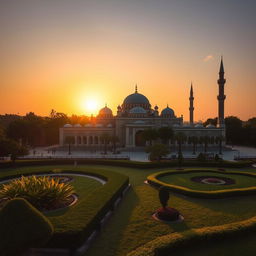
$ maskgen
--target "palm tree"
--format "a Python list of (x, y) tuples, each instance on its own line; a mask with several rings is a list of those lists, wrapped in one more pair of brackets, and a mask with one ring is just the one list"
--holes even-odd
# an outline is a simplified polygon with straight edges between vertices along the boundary
[(157, 139), (158, 135), (158, 131), (156, 129), (148, 128), (150, 129), (145, 129), (142, 134), (143, 138), (145, 141), (149, 141), (150, 142), (150, 146), (152, 145), (152, 141)]
[(110, 140), (113, 145), (113, 151), (114, 155), (116, 152), (116, 145), (118, 141), (119, 143), (119, 137), (115, 135), (112, 135), (110, 138)]
[(197, 136), (192, 136), (191, 139), (191, 141), (193, 145), (193, 153), (195, 156), (196, 151), (196, 147), (198, 143), (199, 140)]
[(178, 143), (178, 154), (181, 155), (182, 153), (182, 145), (186, 140), (187, 139), (186, 135), (182, 132), (179, 132), (175, 134), (175, 139)]
[(216, 139), (216, 143), (220, 144), (219, 145), (219, 154), (222, 154), (222, 142), (223, 142), (225, 138), (221, 135), (219, 136), (217, 136)]
[(104, 154), (107, 154), (107, 145), (110, 141), (111, 137), (108, 133), (104, 133), (102, 134), (101, 134), (100, 138), (102, 143), (104, 143)]
[(204, 151), (206, 154), (207, 150), (208, 144), (210, 141), (210, 137), (206, 135), (207, 136), (203, 136), (202, 139), (203, 144), (204, 142)]
[(75, 144), (75, 140), (74, 136), (66, 136), (65, 139), (65, 143), (68, 144), (68, 154), (71, 155), (71, 144)]
[(158, 129), (158, 134), (159, 138), (163, 141), (164, 144), (167, 144), (170, 140), (171, 139), (173, 138), (174, 134), (174, 132), (172, 128), (170, 127), (162, 127)]

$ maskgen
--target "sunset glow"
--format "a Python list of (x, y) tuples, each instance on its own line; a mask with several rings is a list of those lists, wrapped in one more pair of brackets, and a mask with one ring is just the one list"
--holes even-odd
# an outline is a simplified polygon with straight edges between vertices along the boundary
[[(27, 1), (13, 1), (1, 1), (0, 7), (1, 27), (1, 40), (0, 80), (0, 114), (11, 113), (23, 115), (31, 111), (39, 115), (49, 115), (51, 109), (68, 114), (94, 114), (107, 103), (115, 115), (117, 108), (126, 96), (134, 92), (134, 85), (138, 83), (138, 91), (147, 96), (152, 105), (157, 104), (161, 111), (168, 103), (178, 116), (183, 115), (186, 121), (189, 117), (189, 88), (193, 80), (195, 99), (195, 120), (205, 120), (209, 117), (217, 117), (217, 82), (220, 57), (222, 54), (225, 62), (226, 88), (227, 97), (224, 114), (238, 116), (243, 119), (248, 119), (255, 114), (256, 104), (255, 47), (256, 43), (255, 28), (255, 2), (240, 5), (228, 0), (224, 4), (220, 1), (145, 1), (69, 1)], [(87, 99), (88, 91), (94, 94)], [(101, 98), (96, 98), (99, 91)]]

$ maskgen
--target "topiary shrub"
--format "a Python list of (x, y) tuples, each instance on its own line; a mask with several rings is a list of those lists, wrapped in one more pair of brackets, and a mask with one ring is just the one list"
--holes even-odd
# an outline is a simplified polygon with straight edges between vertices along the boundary
[(71, 196), (74, 192), (73, 186), (69, 184), (61, 183), (59, 179), (46, 176), (39, 177), (35, 176), (30, 176), (26, 177), (22, 176), (20, 179), (16, 179), (7, 184), (4, 184), (0, 192), (0, 199), (4, 199), (8, 200), (16, 198), (23, 198), (30, 202), (32, 205), (41, 210), (46, 210), (59, 208), (65, 206), (70, 200)]
[(170, 196), (169, 195), (169, 189), (167, 187), (163, 186), (161, 188), (160, 186), (159, 193), (159, 199), (161, 204), (163, 208), (166, 208)]
[(19, 198), (8, 201), (5, 206), (0, 210), (0, 248), (1, 256), (18, 255), (29, 248), (43, 246), (51, 237), (53, 233), (53, 229), (52, 225), (46, 217), (42, 214), (28, 202), (26, 200)]

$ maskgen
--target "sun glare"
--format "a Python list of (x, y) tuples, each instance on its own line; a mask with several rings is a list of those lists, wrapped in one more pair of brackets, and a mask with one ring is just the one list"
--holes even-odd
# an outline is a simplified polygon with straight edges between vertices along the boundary
[(83, 107), (87, 114), (95, 114), (93, 115), (97, 114), (97, 113), (99, 106), (99, 102), (95, 99), (88, 99), (83, 102)]

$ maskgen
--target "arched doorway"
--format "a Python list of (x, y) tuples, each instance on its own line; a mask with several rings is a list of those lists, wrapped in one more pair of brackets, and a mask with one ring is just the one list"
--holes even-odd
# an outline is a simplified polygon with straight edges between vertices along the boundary
[(143, 131), (141, 130), (139, 131), (137, 131), (135, 135), (135, 146), (136, 146), (140, 147), (145, 146), (146, 141), (144, 140), (143, 135)]

